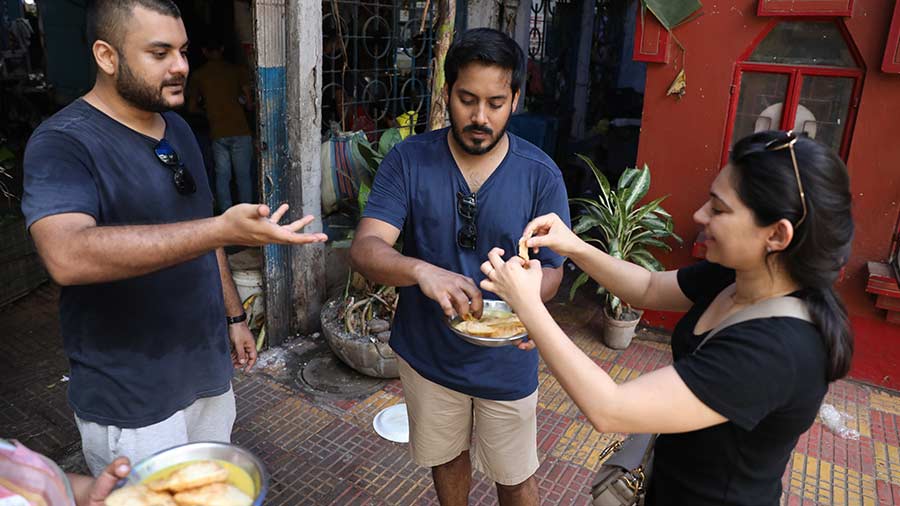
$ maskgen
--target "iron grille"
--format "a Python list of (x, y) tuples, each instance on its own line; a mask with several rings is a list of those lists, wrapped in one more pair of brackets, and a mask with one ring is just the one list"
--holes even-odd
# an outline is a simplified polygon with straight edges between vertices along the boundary
[(431, 66), (435, 28), (433, 24), (434, 9), (431, 2), (412, 0), (323, 0), (323, 88), (322, 121), (323, 131), (365, 131), (370, 140), (376, 140), (385, 129), (395, 126), (397, 117), (410, 111), (416, 111), (416, 131), (424, 131), (430, 111), (430, 98)]

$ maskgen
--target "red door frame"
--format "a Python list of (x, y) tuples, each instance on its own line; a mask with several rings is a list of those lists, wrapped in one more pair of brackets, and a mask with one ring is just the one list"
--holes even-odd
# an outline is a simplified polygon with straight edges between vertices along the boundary
[(750, 44), (740, 56), (735, 66), (730, 92), (731, 96), (722, 151), (722, 165), (727, 163), (734, 132), (734, 125), (740, 94), (741, 77), (744, 72), (787, 74), (789, 78), (782, 115), (780, 129), (785, 130), (791, 128), (796, 113), (803, 80), (805, 76), (847, 77), (855, 79), (839, 154), (842, 159), (847, 160), (858, 108), (865, 72), (865, 67), (860, 53), (842, 19), (816, 17), (808, 20), (812, 22), (821, 21), (833, 22), (837, 25), (857, 65), (856, 69), (799, 65), (787, 65), (746, 62), (755, 49), (783, 18), (773, 19)]

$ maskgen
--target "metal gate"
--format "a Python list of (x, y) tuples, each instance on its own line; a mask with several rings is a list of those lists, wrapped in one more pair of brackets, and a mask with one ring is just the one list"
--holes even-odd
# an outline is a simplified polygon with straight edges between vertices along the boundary
[(432, 52), (434, 43), (433, 8), (431, 2), (412, 0), (323, 0), (323, 52), (322, 125), (323, 131), (364, 131), (371, 140), (376, 140), (385, 129), (395, 126), (400, 116), (411, 111), (418, 131), (424, 130), (430, 110), (430, 89)]

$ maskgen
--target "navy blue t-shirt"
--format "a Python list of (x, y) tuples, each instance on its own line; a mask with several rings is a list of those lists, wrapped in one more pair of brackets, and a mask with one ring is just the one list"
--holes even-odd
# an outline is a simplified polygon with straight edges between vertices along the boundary
[[(229, 389), (232, 369), (220, 274), (214, 251), (189, 261), (146, 275), (114, 282), (62, 287), (60, 299), (61, 330), (71, 369), (68, 397), (78, 417), (101, 424), (132, 428), (160, 422), (199, 398), (220, 395)], [(164, 113), (165, 135), (197, 183), (197, 193), (185, 196), (176, 191), (171, 170), (158, 161), (153, 149), (157, 141), (128, 128), (79, 98), (39, 126), (28, 142), (24, 162), (25, 188), (22, 204), (28, 227), (44, 217), (64, 213), (83, 213), (94, 217), (99, 226), (158, 224), (206, 218), (212, 216), (212, 198), (199, 148), (189, 127), (176, 113)]]
[[(493, 247), (503, 247), (508, 257), (516, 254), (518, 241), (527, 223), (538, 216), (553, 212), (569, 223), (568, 200), (561, 173), (552, 160), (530, 143), (509, 133), (509, 153), (478, 191), (476, 216), (477, 246), (475, 250), (458, 248), (456, 238), (465, 221), (457, 212), (457, 192), (469, 193), (469, 188), (449, 149), (447, 128), (408, 138), (395, 147), (384, 159), (377, 173), (364, 215), (391, 224), (402, 231), (403, 254), (472, 278), (477, 285), (484, 277), (479, 268)], [(530, 395), (537, 387), (537, 350), (526, 352), (512, 346), (489, 348), (470, 344), (457, 337), (444, 323), (445, 316), (439, 304), (426, 297), (417, 286), (400, 288), (399, 306), (394, 321), (390, 343), (393, 349), (422, 376), (445, 387), (476, 397), (497, 400), (517, 400)], [(544, 267), (559, 267), (565, 259), (545, 248), (537, 256)], [(498, 299), (496, 295), (484, 292), (485, 299)]]

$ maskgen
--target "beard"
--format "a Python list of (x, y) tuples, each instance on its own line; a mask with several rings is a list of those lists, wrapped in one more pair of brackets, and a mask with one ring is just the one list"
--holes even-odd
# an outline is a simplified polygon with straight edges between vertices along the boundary
[[(474, 124), (470, 124), (460, 128), (453, 115), (452, 108), (448, 108), (448, 114), (450, 119), (451, 133), (458, 146), (466, 153), (472, 155), (482, 155), (491, 151), (500, 141), (505, 133), (509, 120), (509, 115), (503, 125), (495, 136), (493, 129), (487, 127)], [(471, 145), (466, 143), (462, 134), (467, 132), (479, 132), (487, 134), (490, 137), (485, 141)]]
[(181, 77), (164, 80), (158, 87), (151, 84), (138, 77), (128, 64), (124, 57), (120, 55), (118, 67), (118, 77), (115, 84), (118, 94), (125, 100), (137, 108), (148, 112), (161, 113), (174, 109), (163, 95), (164, 88), (173, 85), (179, 85), (184, 86), (186, 79)]

